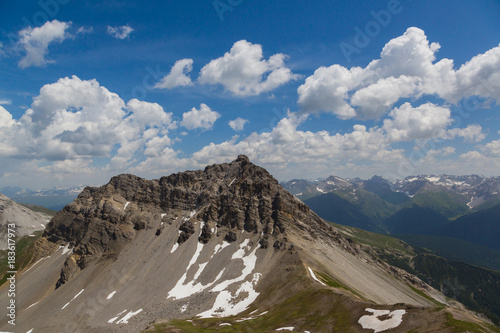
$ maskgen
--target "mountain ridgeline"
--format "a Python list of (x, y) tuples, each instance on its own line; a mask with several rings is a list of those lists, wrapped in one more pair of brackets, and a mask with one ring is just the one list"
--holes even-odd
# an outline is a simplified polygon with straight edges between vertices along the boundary
[[(265, 170), (253, 164), (243, 155), (232, 162), (208, 166), (203, 170), (182, 172), (154, 180), (147, 180), (131, 175), (116, 176), (100, 188), (88, 187), (52, 219), (41, 238), (29, 249), (31, 260), (21, 271), (17, 279), (17, 330), (25, 332), (202, 332), (208, 331), (267, 332), (283, 329), (304, 332), (359, 332), (392, 330), (402, 332), (453, 332), (462, 325), (476, 331), (497, 332), (496, 328), (455, 301), (450, 300), (413, 274), (384, 262), (363, 243), (355, 241), (335, 226), (328, 224), (301, 201), (287, 191)], [(4, 284), (0, 293), (0, 307), (9, 303)], [(395, 243), (393, 248), (385, 246), (384, 251), (399, 253), (402, 243)], [(0, 330), (9, 330), (8, 318), (0, 318)], [(373, 312), (385, 313), (381, 318)]]
[(402, 180), (388, 181), (377, 175), (367, 181), (357, 178), (348, 180), (332, 176), (324, 180), (316, 181), (294, 180), (281, 184), (288, 190), (302, 200), (324, 219), (337, 223), (357, 227), (367, 230), (391, 234), (429, 235), (455, 238), (496, 249), (500, 249), (500, 223), (500, 177), (485, 178), (477, 175), (465, 176), (442, 176), (428, 176), (408, 177)]

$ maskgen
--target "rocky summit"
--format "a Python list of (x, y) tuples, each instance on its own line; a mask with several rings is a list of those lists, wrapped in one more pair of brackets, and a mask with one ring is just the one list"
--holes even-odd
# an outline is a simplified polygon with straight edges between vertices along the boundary
[[(31, 263), (18, 273), (16, 302), (17, 312), (16, 332), (196, 332), (200, 331), (271, 332), (277, 330), (300, 332), (379, 332), (387, 330), (403, 332), (452, 332), (454, 321), (477, 325), (487, 330), (489, 326), (458, 303), (451, 301), (413, 275), (389, 265), (321, 219), (302, 202), (284, 189), (266, 170), (251, 163), (247, 157), (241, 155), (233, 162), (208, 166), (203, 170), (178, 173), (155, 180), (148, 180), (128, 174), (114, 177), (103, 187), (88, 187), (53, 218), (34, 247)], [(8, 305), (7, 285), (3, 285), (0, 294), (0, 306)], [(7, 317), (0, 319), (0, 330), (12, 330)]]

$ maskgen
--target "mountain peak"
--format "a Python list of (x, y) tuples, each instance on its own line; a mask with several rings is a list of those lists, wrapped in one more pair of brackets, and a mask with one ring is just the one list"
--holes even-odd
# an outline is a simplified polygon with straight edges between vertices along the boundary
[(236, 162), (241, 162), (248, 163), (250, 162), (249, 158), (245, 155), (240, 154), (235, 161)]

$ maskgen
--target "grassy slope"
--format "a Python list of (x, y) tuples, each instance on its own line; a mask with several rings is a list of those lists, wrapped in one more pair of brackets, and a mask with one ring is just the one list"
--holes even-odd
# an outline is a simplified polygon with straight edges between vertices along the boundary
[(496, 323), (500, 324), (500, 288), (500, 272), (492, 271), (462, 263), (453, 261), (427, 253), (422, 249), (408, 247), (399, 239), (354, 228), (336, 225), (345, 236), (350, 237), (359, 243), (369, 246), (373, 253), (391, 264), (406, 270), (411, 273), (416, 275), (429, 284), (449, 297), (457, 299), (471, 309), (485, 314)]
[(30, 204), (20, 204), (36, 212), (44, 214), (51, 217), (56, 216), (54, 215), (58, 212), (57, 211), (50, 209), (46, 208), (42, 206)]
[(456, 194), (455, 194), (442, 191), (438, 192), (426, 192), (420, 193), (411, 198), (412, 199), (403, 205), (410, 206), (416, 204), (422, 207), (430, 208), (439, 214), (447, 218), (454, 218), (461, 215), (466, 214), (469, 210), (468, 206), (462, 203), (460, 197)]
[[(33, 256), (34, 245), (38, 239), (43, 235), (43, 230), (34, 232), (35, 237), (24, 236), (24, 237), (16, 241), (16, 272), (26, 267), (30, 263)], [(2, 250), (0, 253), (0, 275), (2, 278), (0, 281), (0, 285), (4, 284), (8, 276), (6, 273), (9, 269), (7, 269), (8, 261), (7, 254), (9, 250)]]

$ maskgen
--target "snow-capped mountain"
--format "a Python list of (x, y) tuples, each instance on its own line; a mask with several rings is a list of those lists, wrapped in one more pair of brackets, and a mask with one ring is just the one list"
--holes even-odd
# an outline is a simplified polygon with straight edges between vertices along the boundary
[(457, 176), (449, 175), (441, 175), (437, 176), (431, 175), (419, 175), (421, 176), (409, 177), (402, 180), (397, 180), (392, 182), (393, 189), (397, 192), (403, 192), (409, 196), (412, 197), (419, 193), (427, 191), (438, 191), (446, 190), (452, 192), (461, 196), (466, 204), (471, 208), (476, 208), (482, 205), (496, 203), (500, 201), (500, 177), (484, 177), (476, 175)]
[(281, 183), (287, 190), (301, 199), (305, 200), (315, 196), (340, 190), (350, 188), (355, 189), (360, 188), (373, 193), (385, 199), (390, 195), (399, 194), (403, 194), (410, 198), (422, 193), (431, 192), (446, 192), (454, 194), (462, 204), (466, 204), (470, 208), (488, 207), (500, 202), (500, 177), (485, 177), (477, 175), (456, 176), (452, 175), (421, 175), (417, 176), (413, 176), (400, 180), (387, 180), (379, 176), (375, 176), (368, 180), (362, 180), (358, 178), (350, 179), (345, 179), (335, 176), (331, 176), (324, 180), (294, 180)]

